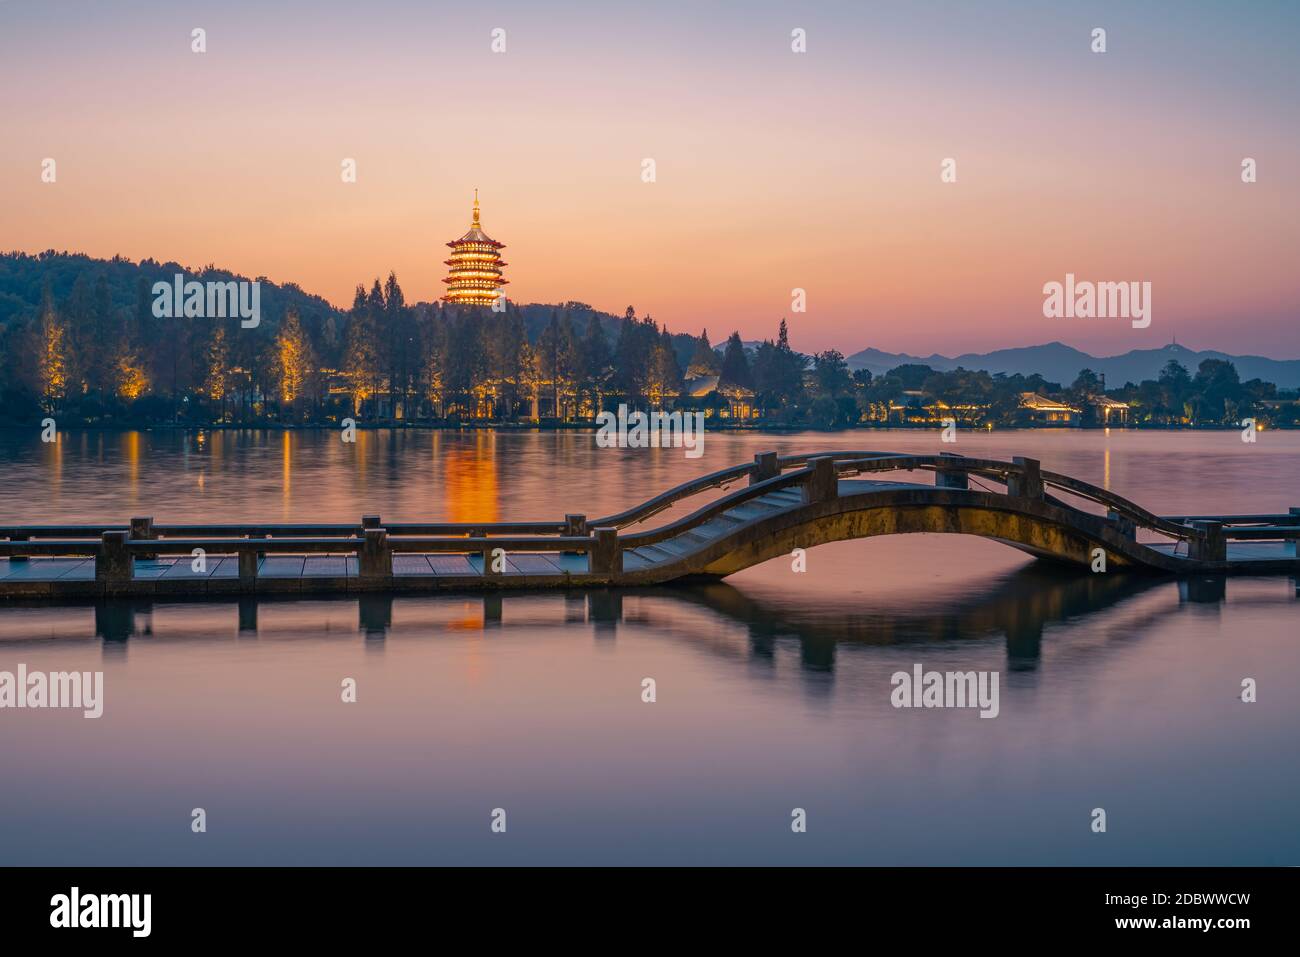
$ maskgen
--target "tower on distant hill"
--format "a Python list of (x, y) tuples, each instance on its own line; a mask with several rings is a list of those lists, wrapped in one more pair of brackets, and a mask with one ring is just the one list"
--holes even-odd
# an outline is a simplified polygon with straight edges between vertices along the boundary
[(488, 237), (481, 229), (479, 203), (476, 189), (470, 230), (460, 238), (446, 243), (452, 250), (451, 257), (444, 262), (449, 268), (449, 274), (443, 281), (449, 288), (441, 299), (445, 302), (467, 305), (492, 305), (501, 294), (498, 289), (509, 282), (502, 277), (502, 268), (507, 264), (501, 260), (500, 251), (505, 245)]

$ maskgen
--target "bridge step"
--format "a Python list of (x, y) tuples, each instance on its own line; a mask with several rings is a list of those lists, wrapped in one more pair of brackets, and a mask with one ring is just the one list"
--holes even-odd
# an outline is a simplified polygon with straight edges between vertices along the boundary
[(636, 555), (646, 561), (653, 564), (663, 562), (674, 561), (678, 556), (655, 545), (646, 545), (630, 550), (630, 553)]
[(659, 543), (653, 547), (669, 552), (674, 560), (692, 553), (697, 549), (697, 543), (691, 542), (684, 542), (679, 538), (669, 539)]
[(745, 523), (747, 519), (737, 515), (732, 511), (719, 514), (705, 526), (719, 522), (720, 526), (728, 529)]
[(734, 528), (741, 523), (735, 520), (727, 519), (722, 516), (717, 516), (699, 526), (695, 531), (706, 536), (712, 541), (728, 533)]
[(800, 504), (802, 501), (802, 495), (800, 491), (791, 489), (785, 489), (769, 493), (759, 498), (758, 501), (772, 503), (782, 508), (787, 507), (792, 504)]
[(634, 549), (630, 549), (623, 552), (623, 571), (628, 572), (639, 571), (654, 566), (654, 562)]
[(740, 517), (744, 521), (748, 521), (768, 515), (775, 511), (788, 507), (787, 503), (775, 503), (764, 501), (765, 497), (748, 501), (727, 511), (726, 514)]
[(709, 534), (705, 531), (706, 525), (701, 527), (687, 531), (677, 537), (677, 541), (686, 540), (694, 543), (698, 545), (706, 545), (711, 543), (715, 540), (715, 536)]

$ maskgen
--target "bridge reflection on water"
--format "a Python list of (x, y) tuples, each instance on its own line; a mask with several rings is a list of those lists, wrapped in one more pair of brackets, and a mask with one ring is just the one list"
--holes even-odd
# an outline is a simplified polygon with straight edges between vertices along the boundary
[[(647, 629), (701, 645), (716, 643), (709, 626), (742, 626), (748, 642), (742, 656), (756, 661), (771, 660), (781, 646), (797, 647), (800, 666), (810, 672), (834, 673), (839, 645), (868, 646), (931, 645), (949, 642), (1004, 641), (1009, 671), (1032, 671), (1040, 665), (1045, 630), (1051, 625), (1080, 622), (1145, 594), (1166, 595), (1169, 600), (1141, 604), (1136, 618), (1125, 619), (1124, 632), (1139, 637), (1145, 626), (1196, 606), (1213, 609), (1226, 600), (1227, 578), (1214, 576), (1172, 579), (1138, 575), (1098, 575), (1064, 572), (1058, 567), (1033, 562), (1000, 577), (977, 592), (943, 596), (932, 603), (813, 605), (744, 590), (724, 582), (615, 589), (404, 596), (380, 593), (333, 597), (249, 596), (218, 602), (177, 598), (124, 598), (80, 603), (82, 609), (93, 608), (93, 629), (107, 657), (124, 655), (132, 638), (194, 637), (196, 633), (173, 618), (164, 629), (154, 630), (154, 611), (184, 610), (207, 639), (225, 633), (246, 640), (266, 632), (261, 623), (265, 615), (291, 611), (298, 632), (341, 609), (355, 606), (355, 630), (324, 629), (343, 638), (361, 634), (369, 650), (380, 651), (389, 635), (432, 637), (524, 627), (532, 631), (588, 629), (596, 639), (611, 640), (624, 628)], [(1233, 600), (1240, 603), (1294, 604), (1296, 599), (1272, 591)], [(285, 620), (278, 615), (269, 633), (275, 635)], [(736, 655), (734, 641), (722, 640), (729, 655)], [(1291, 580), (1300, 599), (1300, 580)], [(0, 633), (0, 640), (18, 637)]]

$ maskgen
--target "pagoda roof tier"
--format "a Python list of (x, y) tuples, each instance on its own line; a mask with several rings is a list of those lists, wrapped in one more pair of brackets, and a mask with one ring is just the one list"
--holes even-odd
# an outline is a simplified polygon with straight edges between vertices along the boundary
[(477, 243), (487, 245), (496, 248), (504, 248), (504, 244), (492, 239), (484, 233), (480, 226), (474, 225), (468, 232), (458, 239), (446, 243), (446, 245), (453, 247), (463, 244)]

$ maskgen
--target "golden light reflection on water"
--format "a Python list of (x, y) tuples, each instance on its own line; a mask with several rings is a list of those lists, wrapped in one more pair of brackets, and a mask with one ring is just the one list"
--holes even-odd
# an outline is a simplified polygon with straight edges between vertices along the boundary
[(282, 516), (287, 521), (291, 515), (291, 481), (293, 448), (292, 443), (292, 433), (286, 430), (282, 434)]
[(141, 454), (141, 433), (137, 431), (125, 432), (122, 438), (128, 470), (128, 487), (130, 491), (130, 504), (135, 505), (139, 500), (139, 477)]
[(207, 433), (200, 431), (195, 435), (195, 443), (197, 463), (197, 470), (196, 485), (201, 494), (204, 491), (206, 470), (203, 455), (204, 451), (209, 451), (207, 445)]
[(353, 443), (342, 443), (345, 454), (350, 448), (353, 452), (352, 460), (355, 470), (355, 482), (358, 488), (364, 488), (368, 469), (367, 455), (371, 446), (372, 432), (358, 429), (355, 434)]
[[(56, 433), (55, 442), (44, 444), (45, 469), (49, 477), (48, 482), (52, 500), (57, 502), (61, 488), (63, 473), (63, 444), (66, 440), (65, 436)], [(85, 437), (83, 433), (82, 440), (82, 455), (84, 456)]]
[(495, 451), (496, 434), (484, 431), (477, 434), (473, 449), (454, 449), (441, 458), (444, 465), (443, 483), (446, 490), (446, 505), (449, 522), (489, 522), (499, 520), (499, 507)]

